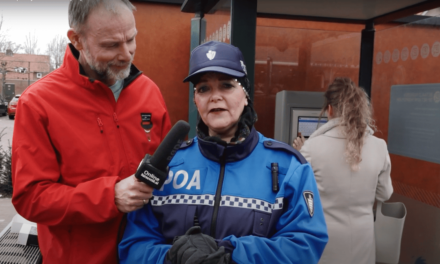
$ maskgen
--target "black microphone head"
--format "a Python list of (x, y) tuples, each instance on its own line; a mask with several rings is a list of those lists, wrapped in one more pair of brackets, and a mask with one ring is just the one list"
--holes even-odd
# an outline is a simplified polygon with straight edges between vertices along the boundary
[(175, 154), (178, 149), (179, 149), (181, 144), (184, 140), (190, 129), (190, 125), (186, 122), (180, 119), (171, 129), (159, 146), (151, 158), (150, 163), (156, 168), (164, 171)]

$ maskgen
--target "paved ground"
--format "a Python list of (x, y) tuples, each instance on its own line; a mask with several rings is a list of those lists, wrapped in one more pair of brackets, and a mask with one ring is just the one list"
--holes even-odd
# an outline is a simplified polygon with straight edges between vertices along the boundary
[[(13, 217), (16, 213), (15, 209), (12, 204), (10, 198), (6, 198), (0, 197), (0, 232), (9, 224)], [(0, 145), (5, 151), (11, 143), (12, 145), (12, 136), (13, 132), (14, 120), (9, 120), (8, 116), (0, 116), (0, 131), (2, 131), (3, 129)]]
[(11, 221), (13, 217), (17, 214), (13, 206), (12, 207), (11, 199), (9, 198), (0, 198), (0, 233)]

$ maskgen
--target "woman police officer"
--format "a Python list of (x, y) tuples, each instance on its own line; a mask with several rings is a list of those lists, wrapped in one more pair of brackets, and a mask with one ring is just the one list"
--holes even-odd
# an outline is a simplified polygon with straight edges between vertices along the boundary
[(184, 143), (169, 164), (169, 175), (162, 189), (154, 191), (154, 196), (144, 208), (128, 214), (125, 234), (119, 246), (120, 263), (317, 263), (328, 240), (326, 226), (319, 196), (311, 167), (299, 153), (288, 145), (266, 138), (255, 130), (254, 125), (257, 118), (247, 91), (249, 87), (243, 56), (238, 48), (225, 43), (212, 41), (196, 47), (191, 54), (189, 75), (184, 81), (191, 81), (194, 85), (194, 99), (200, 118), (197, 127), (197, 137)]

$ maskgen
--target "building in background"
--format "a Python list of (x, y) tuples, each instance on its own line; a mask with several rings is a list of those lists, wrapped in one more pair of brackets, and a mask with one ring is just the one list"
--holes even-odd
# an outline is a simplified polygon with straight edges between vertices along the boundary
[(0, 65), (1, 69), (0, 71), (1, 77), (0, 94), (3, 95), (4, 93), (3, 88), (4, 84), (12, 84), (15, 88), (15, 94), (19, 94), (23, 92), (27, 87), (44, 76), (50, 72), (50, 57), (46, 55), (18, 54), (8, 54), (0, 53)]

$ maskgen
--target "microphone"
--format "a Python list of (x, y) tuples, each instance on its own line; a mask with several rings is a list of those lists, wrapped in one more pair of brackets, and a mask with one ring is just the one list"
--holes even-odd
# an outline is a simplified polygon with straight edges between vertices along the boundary
[(179, 120), (171, 129), (164, 139), (160, 144), (153, 155), (153, 156), (147, 154), (141, 162), (134, 176), (139, 180), (156, 189), (160, 189), (162, 186), (168, 175), (169, 170), (168, 165), (171, 160), (174, 156), (190, 129), (189, 124), (183, 120)]

